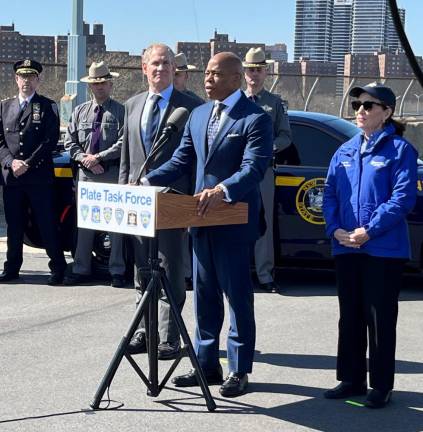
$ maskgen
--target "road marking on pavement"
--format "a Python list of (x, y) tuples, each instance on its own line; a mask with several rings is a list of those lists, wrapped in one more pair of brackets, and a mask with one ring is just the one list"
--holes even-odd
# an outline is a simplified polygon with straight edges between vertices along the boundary
[(363, 407), (366, 406), (362, 403), (350, 400), (346, 400), (345, 403), (355, 406), (359, 407)]

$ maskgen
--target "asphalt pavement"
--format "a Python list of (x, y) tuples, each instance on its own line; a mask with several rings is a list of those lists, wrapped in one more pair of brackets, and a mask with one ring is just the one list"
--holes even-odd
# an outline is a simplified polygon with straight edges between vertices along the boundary
[[(422, 320), (423, 288), (421, 281), (409, 280), (401, 296), (398, 332), (397, 369), (395, 390), (391, 404), (383, 410), (373, 410), (341, 401), (327, 401), (322, 396), (323, 390), (335, 385), (336, 350), (338, 309), (333, 274), (324, 272), (284, 271), (277, 276), (283, 292), (279, 295), (257, 291), (255, 297), (257, 328), (257, 341), (254, 370), (250, 377), (250, 393), (235, 399), (223, 399), (218, 392), (218, 386), (210, 387), (218, 408), (214, 413), (208, 412), (199, 388), (177, 390), (170, 383), (157, 398), (146, 396), (146, 386), (124, 358), (110, 387), (111, 408), (123, 403), (119, 410), (90, 411), (89, 404), (130, 321), (134, 310), (134, 289), (115, 289), (100, 281), (90, 285), (75, 287), (52, 287), (45, 285), (48, 273), (47, 260), (42, 251), (26, 249), (22, 277), (18, 283), (0, 285), (0, 431), (56, 432), (65, 431), (155, 431), (159, 432), (246, 431), (374, 431), (415, 432), (423, 430), (423, 350)], [(192, 293), (189, 291), (183, 317), (191, 335), (193, 330)], [(174, 374), (185, 373), (190, 367), (188, 359), (184, 359)], [(225, 337), (221, 339), (221, 363), (226, 371)], [(162, 376), (172, 363), (162, 361), (158, 363)], [(146, 355), (135, 356), (142, 369), (146, 368)], [(4, 260), (4, 238), (0, 243), (0, 260)], [(354, 398), (353, 402), (362, 402), (364, 398)], [(222, 333), (226, 334), (227, 322)]]

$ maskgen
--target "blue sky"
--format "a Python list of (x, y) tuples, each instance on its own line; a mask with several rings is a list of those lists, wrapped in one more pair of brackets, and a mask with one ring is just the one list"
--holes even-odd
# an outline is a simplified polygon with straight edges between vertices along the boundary
[[(295, 10), (295, 0), (161, 0), (157, 1), (129, 0), (85, 0), (84, 11), (84, 19), (91, 24), (95, 22), (103, 23), (108, 49), (127, 51), (137, 55), (152, 42), (164, 42), (174, 48), (176, 41), (208, 41), (212, 36), (215, 29), (222, 33), (228, 33), (231, 40), (235, 39), (239, 42), (259, 42), (269, 44), (283, 42), (288, 45), (288, 51), (291, 59), (293, 53)], [(27, 0), (0, 0), (1, 5), (0, 24), (7, 25), (14, 21), (16, 30), (24, 34), (42, 34), (51, 35), (66, 34), (71, 27), (71, 0), (43, 0), (39, 1)], [(406, 30), (416, 55), (423, 55), (423, 40), (421, 28), (422, 8), (422, 0), (397, 0), (399, 7), (406, 7)]]

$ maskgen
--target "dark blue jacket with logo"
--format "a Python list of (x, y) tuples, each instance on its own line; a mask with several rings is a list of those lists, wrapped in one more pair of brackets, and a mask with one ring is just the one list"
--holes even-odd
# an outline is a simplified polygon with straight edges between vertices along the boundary
[[(408, 231), (406, 216), (414, 207), (417, 190), (417, 153), (413, 146), (403, 138), (395, 134), (395, 127), (390, 124), (370, 136), (366, 149), (361, 155), (360, 150), (364, 134), (358, 134), (339, 148), (331, 160), (326, 181), (323, 202), (323, 210), (326, 223), (326, 233), (332, 238), (333, 254), (354, 253), (366, 253), (373, 256), (401, 258), (409, 258), (410, 254)], [(350, 231), (363, 226), (370, 238), (360, 249), (344, 247), (333, 237), (335, 230), (339, 228)]]

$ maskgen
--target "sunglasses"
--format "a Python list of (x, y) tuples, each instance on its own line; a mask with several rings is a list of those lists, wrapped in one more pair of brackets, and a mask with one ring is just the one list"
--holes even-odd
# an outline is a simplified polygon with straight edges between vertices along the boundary
[(351, 102), (351, 106), (354, 111), (358, 111), (362, 105), (365, 111), (370, 111), (372, 110), (374, 105), (376, 105), (380, 106), (385, 109), (387, 109), (386, 105), (384, 105), (384, 104), (372, 101), (366, 101), (362, 102), (358, 100), (356, 100)]

